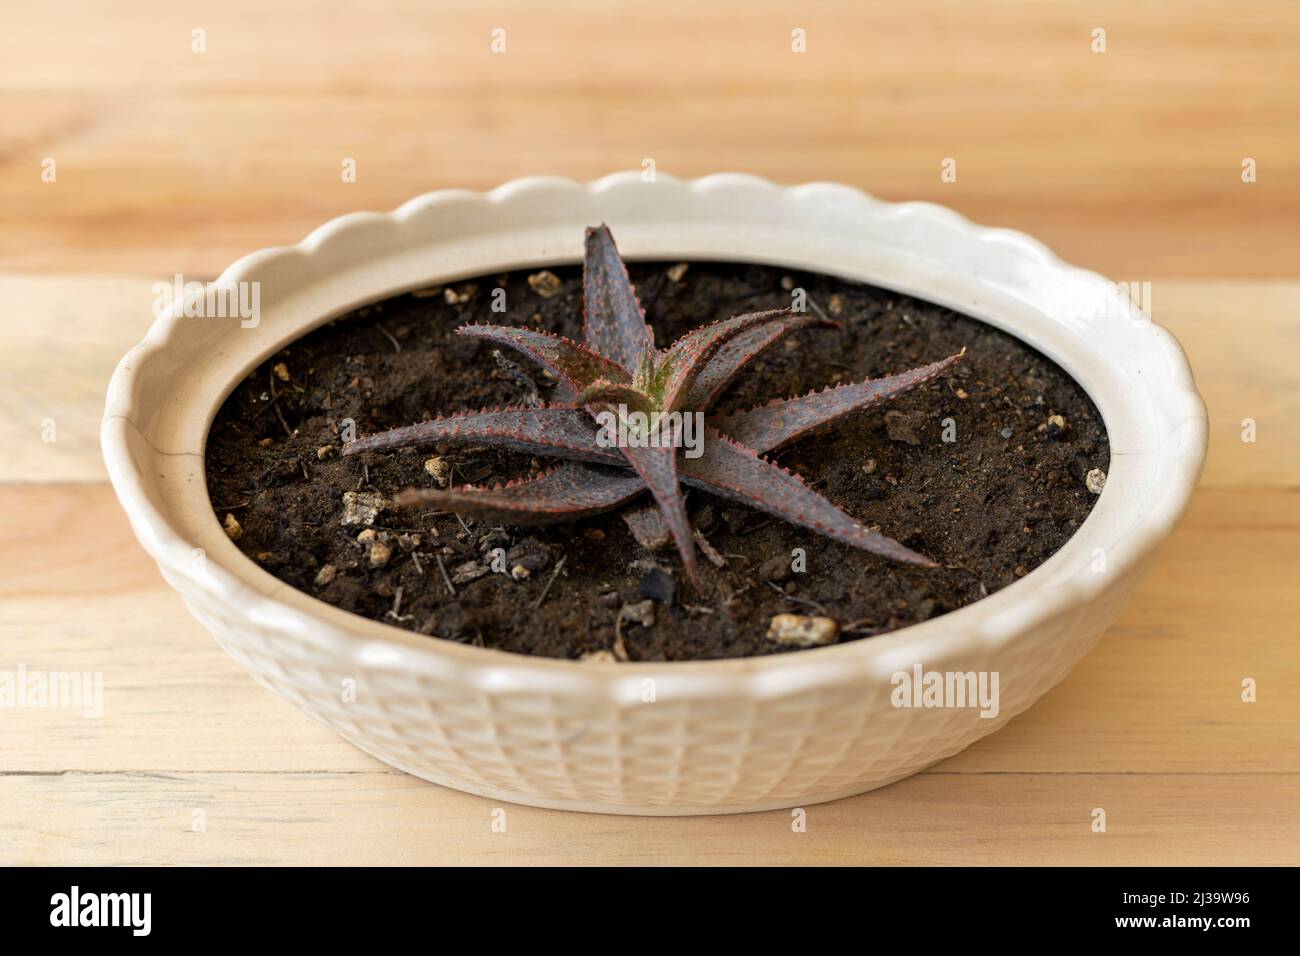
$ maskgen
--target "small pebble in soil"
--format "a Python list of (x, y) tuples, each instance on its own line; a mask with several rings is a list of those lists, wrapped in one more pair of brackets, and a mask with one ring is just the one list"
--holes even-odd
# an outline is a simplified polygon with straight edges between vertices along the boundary
[(1105, 485), (1107, 478), (1106, 472), (1098, 468), (1094, 468), (1088, 472), (1085, 479), (1085, 483), (1088, 491), (1095, 495), (1100, 495)]
[(603, 664), (610, 663), (618, 663), (618, 659), (612, 651), (604, 649), (584, 653), (579, 657), (579, 661), (583, 663)]
[(835, 642), (839, 632), (839, 624), (833, 619), (821, 616), (806, 616), (791, 614), (778, 614), (771, 619), (767, 636), (768, 640), (787, 646), (810, 647), (827, 645)]
[(685, 262), (681, 262), (674, 265), (669, 268), (666, 273), (668, 279), (674, 283), (680, 283), (689, 269), (689, 264)]
[(835, 293), (829, 297), (827, 309), (830, 314), (836, 316), (843, 314), (845, 307), (845, 301), (843, 295)]
[(877, 464), (874, 458), (870, 458), (862, 465), (862, 470), (865, 474), (870, 475), (876, 472)]
[(289, 382), (290, 376), (287, 365), (283, 362), (278, 362), (273, 367), (273, 372), (276, 378), (283, 382)]
[(331, 457), (335, 451), (335, 446), (331, 445), (326, 445), (317, 449), (316, 454), (317, 459), (322, 461)]
[(471, 283), (464, 285), (458, 290), (448, 286), (444, 291), (444, 299), (446, 303), (451, 305), (464, 304), (474, 297), (477, 292), (477, 286)]
[(444, 458), (435, 456), (426, 460), (424, 464), (424, 470), (435, 482), (440, 488), (448, 486), (450, 467)]
[(548, 299), (562, 292), (564, 288), (563, 283), (554, 273), (548, 270), (543, 270), (528, 276), (527, 280), (530, 287), (544, 299)]
[(638, 603), (625, 605), (620, 609), (619, 618), (621, 622), (638, 624), (646, 628), (654, 627), (656, 619), (654, 600), (647, 599)]
[(1066, 419), (1057, 413), (1047, 418), (1044, 428), (1046, 434), (1049, 439), (1057, 439), (1066, 432), (1068, 425)]
[(591, 540), (603, 540), (605, 537), (605, 533), (602, 529), (591, 527), (589, 527), (584, 530), (584, 536)]
[(237, 540), (242, 536), (243, 532), (241, 525), (232, 513), (228, 513), (223, 521), (223, 529), (232, 542)]
[(516, 564), (510, 569), (510, 574), (513, 579), (519, 581), (527, 579), (532, 575), (528, 568), (520, 564)]
[(392, 549), (386, 542), (377, 539), (371, 542), (369, 556), (369, 563), (371, 568), (380, 568), (386, 566), (391, 558), (392, 553)]
[(1013, 433), (1011, 428), (1003, 428), (1000, 433), (1001, 437), (1004, 439), (1010, 439)]
[(346, 525), (372, 525), (380, 512), (386, 505), (386, 501), (381, 494), (372, 492), (359, 492), (350, 491), (342, 493), (343, 511), (340, 524)]
[(675, 596), (676, 586), (673, 577), (661, 569), (656, 567), (648, 570), (642, 575), (638, 582), (638, 596), (667, 606), (672, 604)]

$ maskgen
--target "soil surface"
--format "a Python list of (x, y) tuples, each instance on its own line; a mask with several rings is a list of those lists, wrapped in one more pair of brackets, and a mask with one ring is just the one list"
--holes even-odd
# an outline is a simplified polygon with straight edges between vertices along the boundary
[[(684, 581), (674, 549), (651, 551), (637, 542), (620, 513), (543, 528), (494, 528), (449, 514), (382, 509), (370, 524), (343, 524), (346, 492), (391, 494), (410, 486), (491, 484), (534, 472), (551, 463), (485, 448), (422, 448), (341, 458), (340, 432), (352, 418), (358, 436), (457, 411), (546, 399), (553, 383), (526, 360), (452, 333), (460, 323), (533, 325), (581, 340), (581, 280), (578, 266), (487, 277), (392, 298), (338, 319), (275, 355), (237, 386), (214, 419), (206, 450), (208, 488), (218, 517), (246, 555), (286, 583), (346, 610), (435, 638), (563, 659), (603, 652), (631, 660), (678, 660), (762, 655), (790, 650), (767, 639), (770, 618), (785, 613), (826, 616), (840, 622), (839, 642), (868, 638), (969, 605), (1033, 570), (1075, 533), (1096, 499), (1084, 485), (1088, 471), (1108, 468), (1108, 441), (1099, 414), (1085, 393), (1059, 367), (1015, 339), (950, 310), (879, 289), (812, 274), (746, 264), (634, 264), (629, 268), (661, 346), (703, 323), (754, 310), (787, 307), (801, 288), (810, 308), (841, 322), (843, 328), (800, 330), (762, 355), (721, 399), (719, 413), (829, 385), (903, 371), (967, 348), (967, 357), (945, 376), (885, 406), (851, 417), (781, 450), (775, 458), (857, 518), (940, 562), (935, 570), (897, 565), (696, 490), (688, 493), (688, 511), (724, 567), (700, 555), (701, 590)], [(490, 568), (496, 547), (506, 551), (505, 574)], [(793, 570), (795, 549), (804, 549), (806, 570)]]

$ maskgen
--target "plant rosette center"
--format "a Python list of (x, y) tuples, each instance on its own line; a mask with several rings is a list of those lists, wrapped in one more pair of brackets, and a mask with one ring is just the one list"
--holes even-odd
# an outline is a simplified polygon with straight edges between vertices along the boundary
[(346, 443), (344, 454), (379, 451), (415, 444), (483, 444), (560, 459), (564, 463), (537, 476), (495, 487), (409, 488), (393, 500), (400, 506), (435, 507), (462, 515), (516, 526), (578, 519), (620, 508), (648, 490), (680, 555), (688, 579), (698, 586), (696, 544), (685, 508), (684, 484), (744, 504), (838, 541), (898, 561), (933, 569), (936, 562), (860, 522), (765, 455), (797, 438), (853, 413), (877, 406), (943, 374), (964, 357), (965, 349), (937, 362), (897, 374), (783, 398), (706, 423), (709, 408), (761, 352), (793, 331), (813, 326), (836, 327), (836, 322), (790, 308), (747, 313), (697, 327), (661, 350), (607, 226), (587, 229), (583, 270), (583, 343), (534, 329), (485, 324), (462, 326), (457, 333), (513, 348), (545, 369), (557, 382), (556, 402), (462, 413), (395, 429)]
[(680, 448), (685, 458), (698, 459), (703, 455), (704, 431), (704, 414), (700, 412), (671, 412), (630, 410), (624, 403), (616, 407), (601, 409), (593, 415), (599, 427), (596, 437), (597, 444), (604, 448)]

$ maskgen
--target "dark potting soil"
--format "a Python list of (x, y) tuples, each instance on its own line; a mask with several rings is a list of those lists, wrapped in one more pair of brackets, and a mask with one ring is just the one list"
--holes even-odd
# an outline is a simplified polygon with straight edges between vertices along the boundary
[[(553, 382), (518, 355), (495, 355), (492, 344), (453, 335), (457, 325), (474, 322), (527, 325), (581, 339), (582, 296), (579, 267), (485, 277), (404, 295), (360, 309), (304, 337), (268, 360), (235, 388), (212, 423), (206, 453), (208, 487), (216, 513), (243, 552), (281, 580), (340, 608), (430, 637), (564, 659), (610, 650), (629, 660), (680, 660), (762, 655), (790, 649), (767, 639), (769, 619), (784, 612), (835, 618), (842, 643), (907, 626), (970, 604), (1033, 571), (1077, 530), (1096, 500), (1084, 484), (1088, 471), (1108, 468), (1108, 442), (1100, 416), (1086, 394), (1058, 366), (1012, 337), (942, 307), (875, 288), (814, 274), (748, 265), (694, 263), (687, 267), (637, 263), (629, 267), (661, 346), (701, 324), (746, 312), (791, 306), (793, 290), (805, 289), (808, 307), (843, 323), (841, 328), (800, 330), (758, 358), (716, 406), (719, 414), (828, 385), (898, 372), (968, 349), (965, 359), (944, 376), (887, 405), (851, 417), (783, 449), (774, 457), (853, 516), (940, 562), (938, 570), (898, 565), (696, 490), (688, 493), (688, 511), (723, 566), (700, 554), (701, 589), (685, 581), (674, 549), (651, 551), (639, 544), (618, 512), (543, 528), (496, 528), (448, 514), (386, 508), (370, 526), (342, 524), (345, 492), (392, 494), (409, 486), (492, 484), (533, 473), (551, 463), (488, 448), (418, 448), (341, 458), (340, 429), (352, 418), (358, 436), (445, 414), (548, 397)], [(495, 548), (505, 549), (505, 562), (491, 568)]]

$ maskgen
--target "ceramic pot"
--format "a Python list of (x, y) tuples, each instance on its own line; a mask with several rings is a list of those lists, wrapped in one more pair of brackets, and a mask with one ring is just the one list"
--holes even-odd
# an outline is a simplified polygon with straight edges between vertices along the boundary
[[(1113, 620), (1186, 506), (1206, 453), (1207, 419), (1184, 355), (1170, 333), (1151, 322), (1113, 282), (1065, 264), (1024, 234), (980, 227), (937, 205), (881, 202), (849, 187), (826, 183), (783, 188), (745, 175), (720, 175), (689, 181), (621, 174), (588, 184), (549, 178), (518, 179), (486, 194), (450, 190), (421, 196), (389, 214), (357, 213), (328, 222), (296, 246), (263, 250), (235, 262), (213, 286), (259, 291), (257, 318), (186, 318), (184, 298), (163, 314), (118, 367), (109, 389), (101, 439), (111, 480), (141, 543), (197, 618), (257, 679), (382, 761), (433, 782), (504, 801), (586, 811), (649, 814), (724, 813), (812, 804), (883, 786), (931, 765), (1001, 727), (1063, 678)], [(1027, 576), (971, 606), (892, 633), (829, 647), (761, 658), (696, 662), (592, 664), (520, 656), (417, 635), (336, 609), (279, 581), (243, 555), (223, 532), (207, 497), (202, 456), (208, 428), (225, 397), (256, 364), (313, 329), (359, 306), (419, 287), (520, 268), (580, 262), (584, 226), (609, 222), (627, 259), (744, 261), (804, 269), (871, 283), (950, 307), (1010, 333), (1054, 360), (1086, 390), (1103, 416), (1112, 449), (1108, 479), (1092, 513), (1064, 547)], [(896, 673), (924, 671), (998, 673), (999, 703), (993, 718), (973, 708), (895, 707)]]

